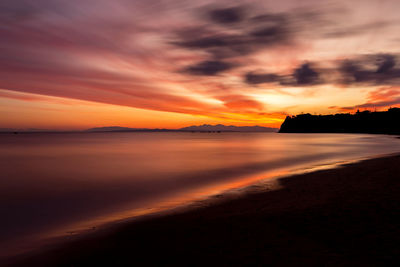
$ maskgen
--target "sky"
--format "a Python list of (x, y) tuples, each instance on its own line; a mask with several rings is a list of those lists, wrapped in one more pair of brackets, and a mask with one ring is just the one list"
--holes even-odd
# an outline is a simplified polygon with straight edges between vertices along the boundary
[(361, 110), (383, 110), (400, 105), (400, 0), (337, 0), (333, 1), (295, 0), (232, 1), (182, 0), (1, 0), (0, 6), (0, 128), (80, 129), (113, 125), (142, 128), (177, 128), (197, 124), (259, 125), (278, 128), (286, 116), (302, 113), (323, 114)]

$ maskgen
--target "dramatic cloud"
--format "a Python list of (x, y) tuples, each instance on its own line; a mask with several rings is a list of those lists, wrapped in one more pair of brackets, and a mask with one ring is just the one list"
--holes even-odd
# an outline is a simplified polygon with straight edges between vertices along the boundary
[(288, 75), (270, 74), (271, 73), (263, 74), (247, 73), (245, 76), (245, 82), (251, 84), (274, 83), (278, 82), (281, 86), (308, 86), (317, 84), (321, 82), (319, 77), (319, 73), (311, 67), (311, 63), (304, 63), (293, 71), (292, 75), (286, 76)]
[(241, 21), (244, 17), (244, 13), (242, 8), (240, 7), (232, 7), (228, 8), (224, 8), (212, 10), (209, 12), (209, 16), (211, 20), (217, 23), (226, 24), (236, 23)]
[(352, 106), (340, 107), (334, 106), (330, 108), (346, 111), (353, 111), (359, 109), (372, 109), (387, 108), (395, 106), (400, 106), (400, 87), (388, 87), (384, 88), (381, 88), (371, 91), (368, 96), (368, 101), (365, 103)]
[[(251, 15), (244, 11), (242, 7), (230, 7), (228, 8), (223, 8), (207, 10), (208, 15), (203, 17), (205, 21), (199, 21), (199, 26), (177, 32), (177, 40), (170, 42), (174, 45), (195, 52), (201, 52), (207, 54), (210, 60), (226, 59), (231, 58), (242, 58), (266, 49), (283, 45), (291, 45), (294, 40), (295, 30), (303, 24), (298, 18), (295, 24), (290, 13), (260, 13), (256, 15)], [(188, 69), (195, 67), (189, 65)], [(196, 72), (193, 74), (199, 74), (202, 72)], [(207, 71), (204, 75), (209, 75)], [(219, 27), (222, 23), (223, 28)]]
[(393, 85), (400, 84), (400, 68), (395, 68), (396, 64), (396, 56), (389, 54), (379, 54), (377, 55), (371, 55), (349, 60), (346, 60), (341, 63), (339, 70), (343, 76), (342, 82), (349, 85), (352, 84), (361, 84), (384, 85)]
[(368, 103), (361, 104), (359, 105), (344, 107), (331, 107), (337, 109), (344, 111), (354, 111), (358, 109), (371, 109), (384, 108), (388, 108), (392, 106), (396, 106), (400, 105), (400, 97), (398, 97), (391, 100), (385, 101), (380, 101)]
[(207, 75), (211, 76), (230, 69), (234, 67), (234, 64), (228, 63), (221, 61), (204, 61), (192, 66), (187, 67), (185, 70), (188, 73), (195, 75)]
[[(399, 49), (396, 34), (400, 29), (398, 19), (399, 1), (387, 0), (384, 5), (378, 0), (351, 2), (343, 0), (325, 1), (309, 0), (255, 1), (251, 0), (228, 1), (195, 0), (191, 1), (161, 0), (136, 1), (126, 0), (34, 0), (1, 0), (0, 5), (0, 82), (0, 104), (15, 103), (32, 107), (47, 97), (59, 97), (64, 102), (78, 103), (80, 99), (103, 106), (110, 105), (120, 108), (131, 107), (183, 116), (228, 120), (232, 123), (280, 123), (284, 113), (313, 112), (326, 112), (339, 102), (348, 107), (373, 103), (389, 104), (398, 101), (395, 93), (390, 98), (372, 99), (368, 93), (379, 87), (400, 85)], [(16, 105), (12, 116), (21, 116)]]
[(310, 64), (306, 63), (302, 65), (297, 69), (295, 71), (293, 74), (294, 78), (296, 79), (296, 83), (299, 85), (309, 85), (317, 83), (319, 76), (319, 75), (316, 71), (311, 68)]
[(254, 84), (271, 83), (277, 82), (280, 80), (280, 76), (275, 74), (261, 74), (251, 73), (247, 73), (245, 76), (245, 81), (250, 84)]
[[(351, 86), (362, 85), (396, 85), (400, 84), (400, 68), (396, 66), (397, 55), (389, 54), (372, 54), (370, 55), (355, 56), (350, 59), (335, 61), (331, 64), (335, 65), (328, 69), (322, 69), (318, 70), (309, 63), (305, 63), (295, 69), (291, 75), (281, 75), (277, 73), (260, 73), (250, 72), (244, 75), (245, 82), (249, 84), (278, 83), (282, 86), (306, 86), (322, 84), (338, 84)], [(322, 79), (322, 74), (331, 76), (329, 80)], [(325, 63), (320, 61), (319, 65)]]
[(395, 64), (395, 57), (392, 55), (388, 55), (382, 55), (378, 64), (378, 68), (376, 72), (379, 73), (387, 73), (394, 68)]

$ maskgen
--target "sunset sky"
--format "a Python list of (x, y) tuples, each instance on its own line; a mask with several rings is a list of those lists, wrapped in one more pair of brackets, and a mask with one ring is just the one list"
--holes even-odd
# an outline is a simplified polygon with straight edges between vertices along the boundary
[(257, 125), (278, 127), (286, 116), (303, 112), (327, 114), (341, 112), (353, 112), (358, 109), (380, 110), (400, 105), (400, 0), (353, 0), (317, 1), (310, 0), (216, 1), (190, 0), (1, 0), (0, 6), (0, 128), (83, 129), (92, 127), (116, 125), (129, 127), (174, 128), (206, 123), (212, 124)]

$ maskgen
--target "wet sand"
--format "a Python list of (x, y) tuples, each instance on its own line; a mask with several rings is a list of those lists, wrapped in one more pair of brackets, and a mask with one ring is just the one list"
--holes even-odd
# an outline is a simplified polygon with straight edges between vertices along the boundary
[(199, 207), (164, 215), (145, 218), (141, 220), (125, 223), (78, 238), (72, 239), (64, 244), (52, 247), (37, 253), (21, 256), (11, 266), (123, 266), (178, 265), (194, 266), (199, 265), (221, 265), (225, 266), (240, 265), (301, 266), (392, 266), (400, 264), (400, 155), (373, 159), (340, 167), (336, 169), (325, 170), (279, 179), (278, 189), (253, 192), (234, 197), (223, 197)]

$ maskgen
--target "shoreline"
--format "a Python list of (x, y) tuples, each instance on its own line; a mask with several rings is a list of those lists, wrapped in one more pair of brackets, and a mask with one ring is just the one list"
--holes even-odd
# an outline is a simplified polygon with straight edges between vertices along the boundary
[[(72, 224), (65, 227), (49, 231), (41, 238), (37, 241), (29, 245), (24, 244), (24, 248), (18, 248), (9, 253), (0, 254), (0, 263), (5, 260), (17, 258), (25, 255), (38, 254), (50, 247), (54, 246), (58, 247), (73, 240), (79, 240), (118, 228), (125, 225), (151, 219), (187, 212), (199, 208), (215, 205), (223, 201), (231, 200), (244, 197), (250, 194), (265, 192), (279, 189), (279, 179), (301, 175), (324, 170), (336, 169), (348, 164), (352, 164), (372, 159), (397, 155), (400, 155), (400, 153), (391, 153), (389, 154), (381, 154), (370, 157), (367, 156), (356, 159), (327, 162), (311, 165), (305, 165), (289, 171), (280, 171), (280, 169), (271, 173), (260, 172), (250, 175), (246, 175), (248, 181), (227, 189), (216, 189), (220, 186), (212, 186), (213, 190), (219, 192), (210, 195), (198, 196), (188, 200), (186, 196), (180, 196), (168, 200), (167, 202), (176, 203), (167, 205), (166, 204), (156, 205), (149, 208), (143, 208), (131, 211), (129, 213), (138, 214), (131, 216), (118, 216), (117, 213), (109, 215), (112, 217), (119, 217), (118, 219), (110, 220), (93, 219), (89, 222)], [(97, 221), (104, 221), (99, 223), (94, 223)], [(187, 200), (181, 201), (182, 198)]]
[[(272, 249), (277, 253), (285, 253), (288, 261), (296, 259), (301, 263), (311, 263), (331, 261), (336, 264), (347, 262), (346, 257), (358, 263), (372, 263), (380, 257), (365, 260), (348, 254), (349, 250), (341, 253), (326, 245), (321, 247), (331, 251), (327, 254), (315, 244), (315, 233), (308, 237), (305, 233), (299, 235), (298, 231), (313, 225), (319, 230), (323, 213), (326, 218), (323, 222), (331, 226), (342, 225), (341, 231), (337, 232), (332, 236), (332, 229), (321, 228), (319, 234), (332, 238), (343, 233), (344, 228), (349, 227), (355, 231), (354, 224), (366, 224), (369, 231), (381, 229), (378, 237), (384, 235), (385, 239), (380, 241), (389, 242), (395, 250), (400, 238), (399, 233), (395, 231), (391, 239), (384, 229), (393, 229), (400, 220), (394, 220), (392, 215), (399, 213), (400, 185), (400, 154), (388, 156), (364, 160), (355, 163), (345, 164), (333, 169), (321, 170), (278, 178), (279, 187), (272, 189), (251, 190), (230, 196), (226, 194), (221, 197), (216, 196), (195, 205), (150, 215), (117, 223), (94, 233), (90, 233), (77, 237), (57, 246), (19, 256), (12, 266), (43, 265), (68, 265), (81, 266), (89, 262), (111, 262), (117, 253), (120, 265), (151, 259), (158, 264), (163, 258), (172, 263), (185, 262), (190, 255), (209, 259), (218, 250), (222, 259), (234, 262), (251, 259), (266, 263), (270, 262), (279, 264), (283, 259), (274, 257), (269, 250), (261, 249), (260, 244), (272, 248), (272, 244), (288, 242), (289, 252), (282, 246)], [(298, 249), (315, 255), (307, 260), (295, 253)], [(359, 219), (353, 218), (348, 222), (339, 219), (348, 213), (358, 215)], [(391, 260), (397, 255), (388, 248), (386, 260)], [(135, 260), (125, 254), (128, 250), (137, 251)], [(291, 221), (304, 221), (308, 221), (307, 225), (292, 225)], [(260, 221), (276, 230), (265, 230)], [(168, 240), (170, 244), (167, 248), (159, 245)], [(275, 231), (281, 232), (287, 235), (275, 237)], [(184, 251), (185, 254), (177, 258), (176, 251)], [(372, 233), (360, 235), (366, 239)], [(365, 244), (381, 243), (376, 240)], [(377, 222), (371, 228), (370, 221)], [(266, 235), (271, 239), (259, 238)], [(384, 207), (376, 210), (376, 205)], [(143, 247), (138, 245), (144, 243), (148, 245)], [(378, 222), (385, 218), (385, 223)], [(152, 239), (154, 244), (147, 244)], [(329, 216), (336, 213), (340, 216)], [(290, 245), (294, 240), (296, 245)], [(370, 250), (369, 255), (375, 255)], [(392, 220), (387, 221), (388, 215)], [(219, 245), (214, 244), (217, 239)], [(110, 246), (110, 242), (117, 245)], [(337, 199), (341, 201), (331, 201)]]
[[(222, 201), (237, 199), (258, 192), (264, 192), (279, 189), (278, 180), (282, 178), (286, 178), (317, 171), (339, 168), (343, 165), (354, 163), (374, 158), (396, 155), (396, 153), (382, 154), (369, 157), (367, 156), (356, 159), (336, 161), (331, 161), (310, 165), (304, 164), (295, 169), (288, 170), (278, 169), (273, 172), (257, 172), (243, 176), (238, 176), (238, 179), (233, 181), (234, 186), (227, 189), (225, 184), (221, 185), (214, 185), (206, 190), (217, 191), (213, 194), (204, 195), (200, 193), (196, 196), (191, 198), (184, 195), (181, 195), (161, 201), (160, 205), (151, 206), (129, 211), (129, 214), (136, 214), (129, 216), (120, 216), (118, 212), (102, 217), (113, 217), (113, 220), (95, 218), (88, 221), (71, 224), (55, 230), (51, 230), (40, 234), (41, 238), (34, 242), (23, 242), (23, 247), (18, 246), (18, 241), (14, 245), (15, 249), (8, 253), (0, 254), (0, 263), (5, 260), (17, 258), (24, 255), (37, 254), (49, 247), (55, 246), (58, 247), (73, 240), (77, 240), (104, 232), (129, 224), (144, 220), (156, 218), (173, 214), (185, 212), (195, 209), (215, 205)], [(169, 202), (175, 204), (166, 204), (162, 202)], [(245, 181), (242, 181), (245, 176)]]

